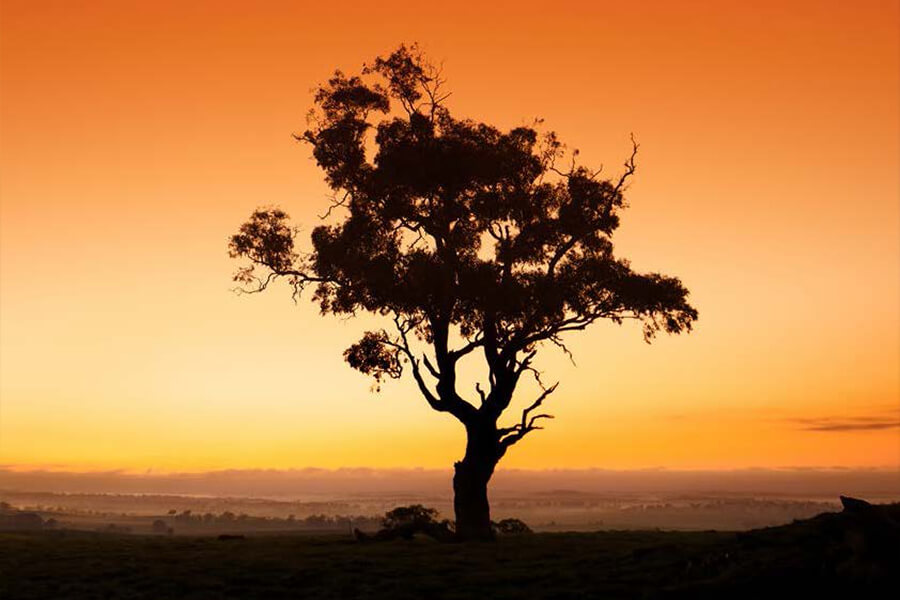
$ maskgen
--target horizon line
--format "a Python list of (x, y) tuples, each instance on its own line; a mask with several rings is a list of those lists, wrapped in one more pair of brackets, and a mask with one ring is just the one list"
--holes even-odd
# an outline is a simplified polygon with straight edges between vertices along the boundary
[[(441, 474), (452, 472), (452, 468), (413, 466), (405, 467), (344, 466), (331, 468), (313, 466), (280, 468), (262, 467), (233, 468), (229, 467), (200, 470), (173, 470), (152, 468), (74, 468), (60, 465), (0, 464), (0, 472), (11, 473), (40, 473), (66, 475), (96, 475), (147, 476), (195, 476), (199, 475), (260, 473), (273, 474), (353, 474), (376, 473), (426, 473)], [(717, 473), (834, 472), (900, 473), (900, 465), (861, 466), (829, 465), (807, 466), (785, 465), (773, 467), (752, 466), (748, 467), (716, 468), (699, 467), (693, 468), (675, 468), (662, 466), (627, 468), (588, 467), (498, 468), (497, 472), (518, 473), (606, 473), (614, 474), (667, 473), (678, 474), (698, 473)]]

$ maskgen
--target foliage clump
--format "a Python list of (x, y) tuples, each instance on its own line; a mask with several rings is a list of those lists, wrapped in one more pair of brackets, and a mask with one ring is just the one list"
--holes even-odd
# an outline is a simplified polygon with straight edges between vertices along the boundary
[(533, 533), (532, 529), (525, 523), (519, 519), (515, 518), (507, 518), (491, 524), (495, 532), (502, 535), (511, 535), (528, 534)]
[(437, 523), (437, 517), (440, 515), (436, 509), (426, 507), (420, 504), (414, 504), (393, 509), (386, 513), (382, 521), (382, 526), (387, 529), (393, 529), (410, 525), (415, 526), (423, 526)]
[(400, 538), (410, 540), (418, 533), (435, 539), (439, 541), (450, 541), (455, 539), (455, 526), (449, 519), (439, 520), (439, 512), (435, 509), (426, 507), (420, 504), (415, 504), (396, 508), (387, 512), (382, 520), (382, 529), (375, 534), (371, 536), (357, 529), (353, 531), (357, 539), (361, 541), (373, 540), (378, 541), (386, 541)]

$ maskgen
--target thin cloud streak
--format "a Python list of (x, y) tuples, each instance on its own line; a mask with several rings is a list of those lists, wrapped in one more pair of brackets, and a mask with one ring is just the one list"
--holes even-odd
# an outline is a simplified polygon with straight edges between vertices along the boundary
[(841, 422), (814, 425), (803, 428), (806, 431), (831, 432), (866, 431), (875, 431), (896, 428), (900, 428), (900, 421), (894, 421), (892, 422), (870, 423), (863, 423)]
[(799, 425), (798, 429), (805, 431), (826, 432), (881, 431), (900, 427), (900, 420), (892, 415), (888, 416), (828, 417), (812, 418), (799, 418), (788, 420)]

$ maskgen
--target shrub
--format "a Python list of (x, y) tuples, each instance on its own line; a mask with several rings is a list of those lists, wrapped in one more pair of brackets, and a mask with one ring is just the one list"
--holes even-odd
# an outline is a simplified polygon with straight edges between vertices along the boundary
[(416, 504), (396, 508), (386, 513), (381, 523), (385, 529), (394, 529), (405, 526), (423, 526), (437, 523), (438, 511), (432, 508), (427, 508), (420, 504)]
[(509, 535), (533, 533), (531, 529), (527, 524), (520, 520), (515, 518), (508, 518), (492, 524), (494, 529), (498, 533), (504, 535)]

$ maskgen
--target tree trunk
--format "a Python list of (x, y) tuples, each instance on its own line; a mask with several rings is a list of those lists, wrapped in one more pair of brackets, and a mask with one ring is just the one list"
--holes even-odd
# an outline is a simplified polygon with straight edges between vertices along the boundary
[(467, 427), (468, 439), (466, 454), (463, 460), (456, 463), (453, 481), (457, 537), (461, 540), (490, 540), (494, 538), (491, 526), (490, 510), (487, 492), (487, 487), (499, 458), (496, 429), (495, 425), (484, 427)]

